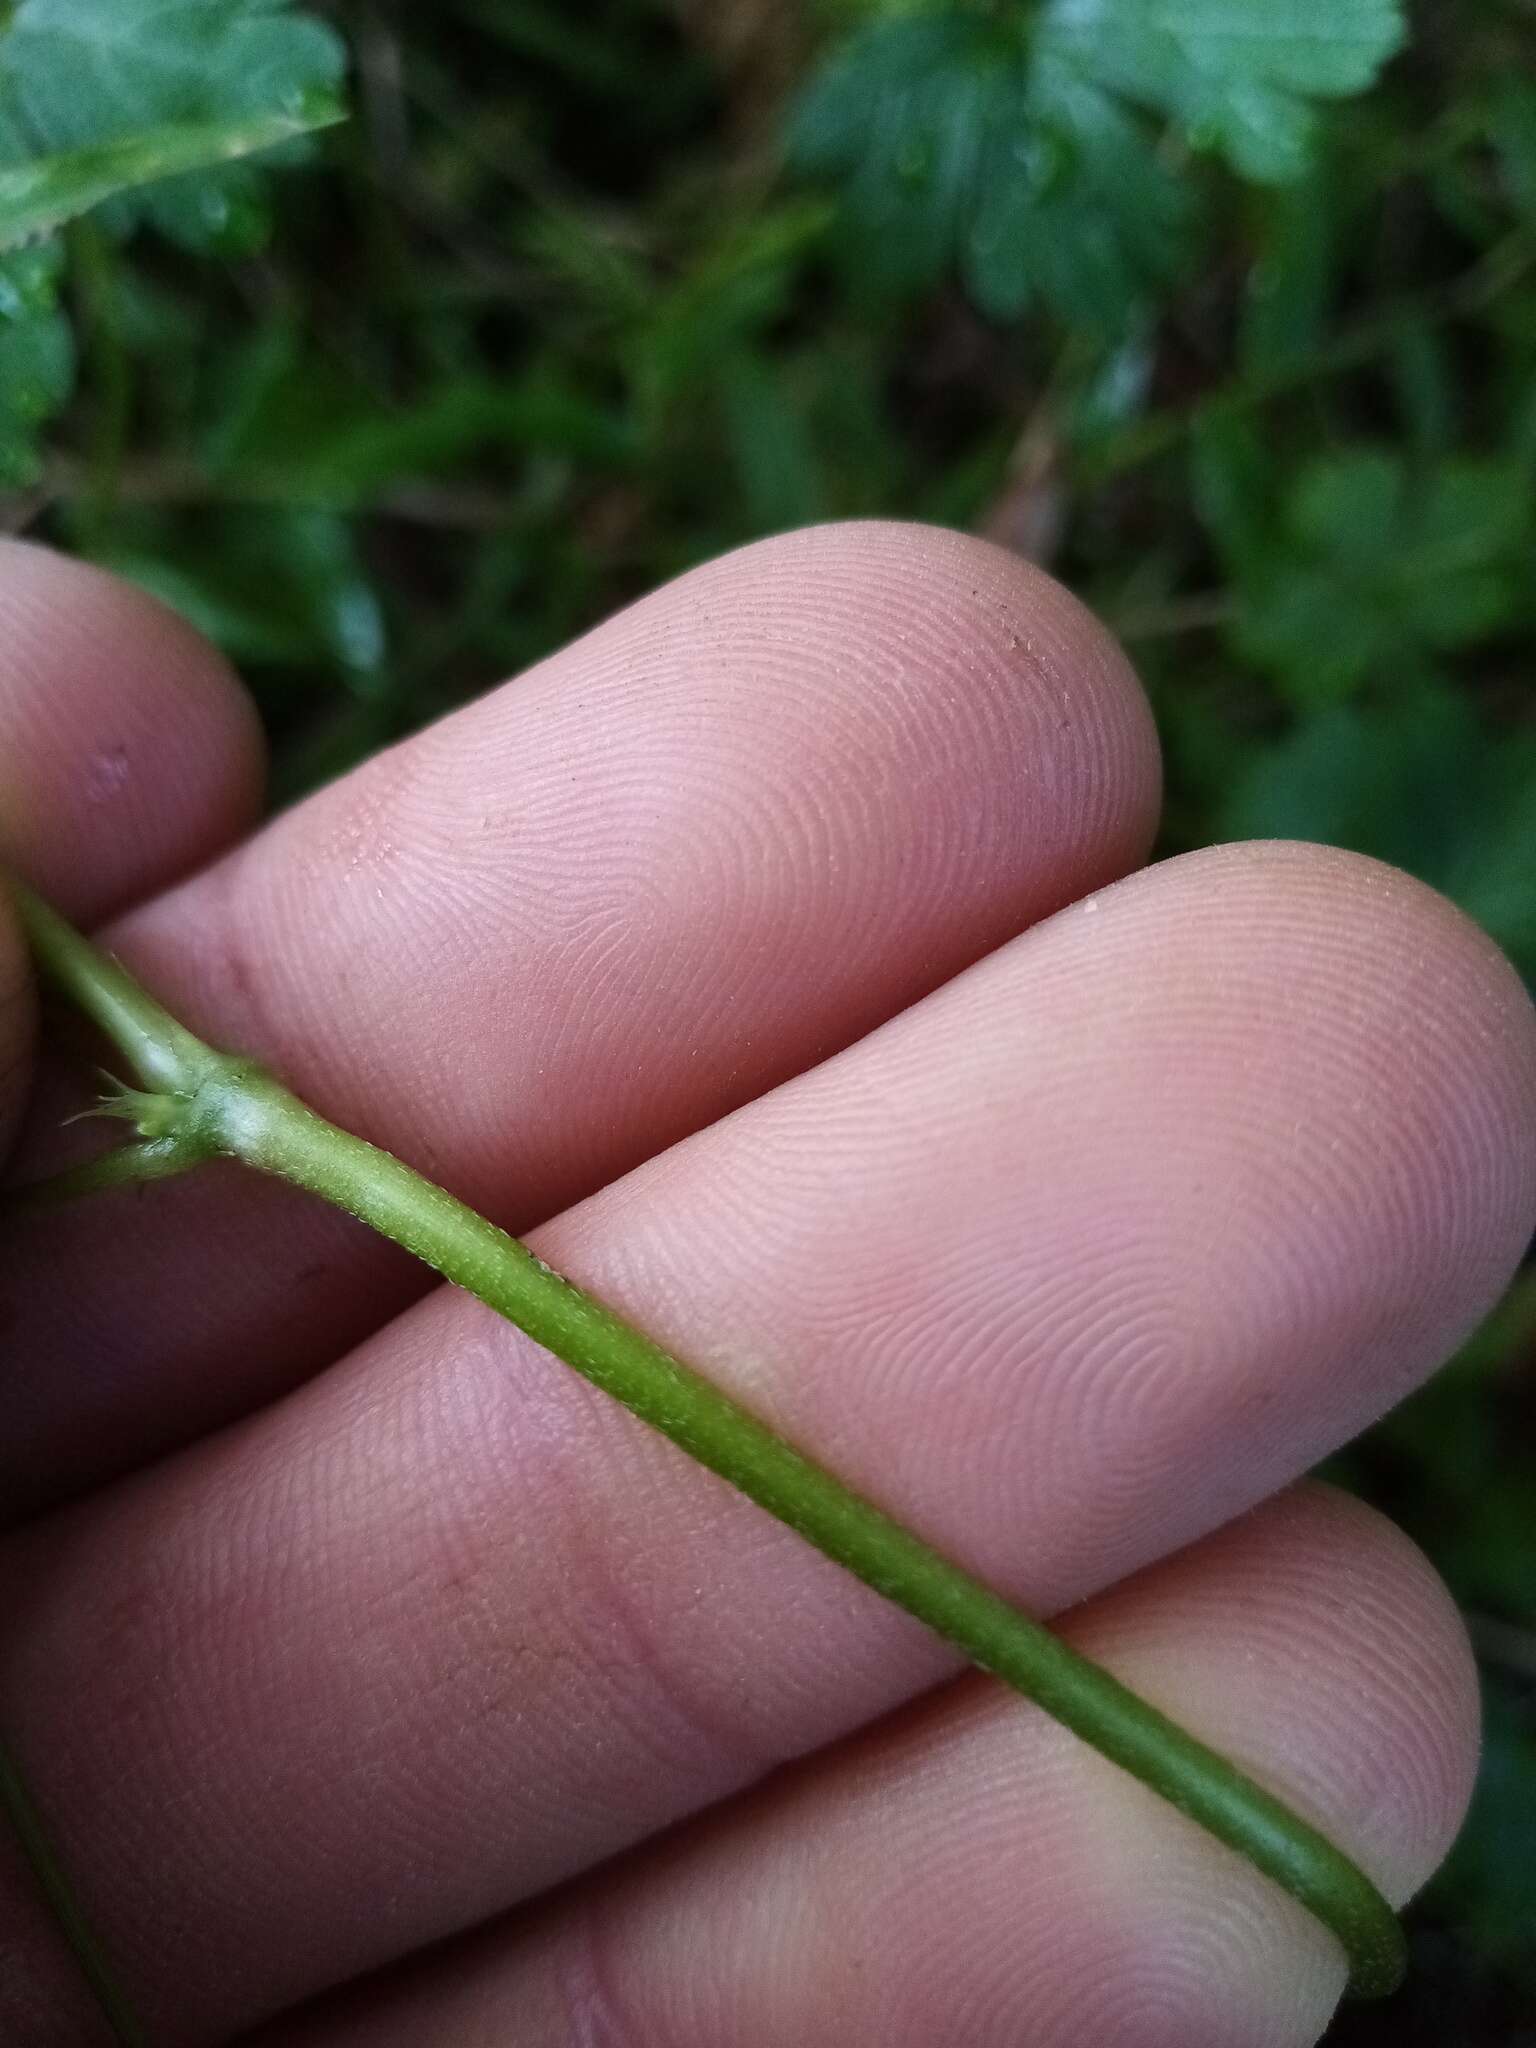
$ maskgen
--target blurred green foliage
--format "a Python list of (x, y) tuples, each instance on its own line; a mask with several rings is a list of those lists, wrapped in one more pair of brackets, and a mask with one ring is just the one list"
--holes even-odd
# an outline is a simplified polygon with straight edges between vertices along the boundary
[[(284, 799), (457, 703), (688, 563), (768, 530), (866, 512), (961, 523), (1049, 564), (1126, 638), (1158, 705), (1170, 763), (1166, 848), (1271, 832), (1337, 840), (1400, 862), (1463, 901), (1536, 976), (1536, 10), (1525, 0), (1405, 10), (1393, 0), (797, 0), (448, 0), (412, 10), (381, 0), (0, 0), (0, 489), (0, 521), (108, 563), (178, 605), (241, 662), (268, 720)], [(1343, 2014), (1331, 2039), (1443, 2047), (1536, 2039), (1536, 1273), (1453, 1369), (1337, 1464), (1426, 1544), (1472, 1615), (1488, 1692), (1488, 1749), (1478, 1812), (1450, 1868), (1417, 1911), (1413, 2006)], [(354, 120), (320, 143), (171, 177), (271, 116), (307, 127), (336, 90), (349, 51)], [(84, 208), (105, 174), (116, 197), (51, 237), (18, 239), (23, 203)]]

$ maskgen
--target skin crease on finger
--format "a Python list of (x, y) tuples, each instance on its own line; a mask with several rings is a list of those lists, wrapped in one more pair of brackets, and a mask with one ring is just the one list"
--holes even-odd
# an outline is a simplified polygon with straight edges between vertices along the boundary
[[(610, 2040), (661, 2048), (960, 2048), (1306, 2048), (1321, 2032), (1343, 1985), (1340, 1951), (1308, 1915), (1153, 1797), (997, 1686), (967, 1676), (552, 1900), (261, 2031), (248, 2048), (399, 2048), (440, 2041), (462, 2048), (567, 2048)], [(1459, 1616), (1420, 1554), (1369, 1508), (1308, 1485), (1076, 1612), (1065, 1628), (1070, 1639), (1301, 1807), (1404, 1899), (1443, 1857), (1466, 1806), (1478, 1746), (1476, 1678)]]
[[(1263, 1499), (1408, 1389), (1492, 1303), (1536, 1219), (1536, 1046), (1529, 1000), (1495, 949), (1440, 899), (1387, 868), (1311, 847), (1224, 848), (1147, 870), (1034, 929), (843, 1055), (676, 1148), (538, 1235), (538, 1248), (1011, 1596), (1045, 1612), (1086, 1595)], [(494, 1912), (859, 1725), (953, 1668), (927, 1637), (459, 1296), (441, 1292), (282, 1406), (85, 1509), (13, 1541), (0, 1563), (13, 1628), (0, 1711), (92, 1880), (91, 1899), (168, 2042), (197, 2041)]]
[[(811, 530), (757, 545), (690, 573), (508, 686), (280, 818), (239, 854), (112, 928), (107, 940), (205, 1036), (266, 1059), (321, 1112), (389, 1146), (511, 1229), (526, 1229), (686, 1133), (856, 1038), (1033, 921), (1138, 865), (1150, 844), (1160, 796), (1157, 742), (1145, 701), (1121, 652), (1075, 600), (1032, 567), (985, 543), (924, 528), (867, 524)], [(11, 1424), (0, 1450), (0, 1496), (19, 1513), (79, 1487), (269, 1399), (378, 1325), (426, 1285), (417, 1267), (334, 1214), (283, 1189), (217, 1173), (144, 1192), (131, 1213), (93, 1205), (16, 1236), (9, 1264), (33, 1285), (0, 1284), (28, 1370), (10, 1390)], [(42, 1100), (28, 1172), (43, 1170), (65, 1102)]]

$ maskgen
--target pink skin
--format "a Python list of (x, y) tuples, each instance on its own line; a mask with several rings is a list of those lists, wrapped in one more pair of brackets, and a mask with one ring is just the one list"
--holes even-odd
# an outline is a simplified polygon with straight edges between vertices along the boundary
[[(229, 859), (113, 927), (107, 938), (213, 1037), (266, 1057), (322, 1110), (390, 1145), (509, 1227), (523, 1230), (860, 1035), (1050, 911), (1140, 864), (1156, 823), (1159, 757), (1144, 700), (1120, 652), (1065, 591), (1001, 551), (953, 536), (873, 524), (794, 535), (713, 563), (633, 608), (517, 682), (288, 814)], [(15, 1236), (0, 1252), (0, 1304), (25, 1364), (0, 1452), (0, 1497), (20, 1515), (252, 1408), (323, 1365), (425, 1289), (419, 1267), (287, 1190), (214, 1175), (150, 1192), (129, 1215), (95, 1210)], [(45, 1089), (25, 1173), (59, 1155), (59, 1115), (77, 1103)]]
[(226, 663), (196, 633), (155, 601), (104, 573), (25, 543), (0, 537), (0, 845), (69, 916), (94, 922), (171, 884), (252, 827), (259, 814), (263, 771), (261, 734), (250, 703)]
[[(262, 775), (260, 729), (244, 691), (215, 651), (172, 614), (116, 579), (33, 546), (0, 536), (0, 860), (19, 862), (69, 915), (93, 921), (174, 881), (251, 827), (258, 815)], [(31, 1059), (35, 1010), (9, 912), (0, 905), (0, 1153), (8, 1146), (25, 1101), (20, 1064)], [(0, 1336), (10, 1328), (0, 1285)]]
[[(537, 1245), (997, 1584), (1043, 1610), (1098, 1594), (1073, 1629), (1316, 1815), (1400, 1893), (1432, 1868), (1462, 1810), (1473, 1752), (1470, 1678), (1457, 1622), (1421, 1560), (1364, 1512), (1312, 1491), (1230, 1525), (1429, 1372), (1498, 1294), (1536, 1221), (1536, 1031), (1524, 992), (1490, 945), (1441, 900), (1388, 869), (1313, 848), (1227, 848), (1128, 876), (1146, 842), (1156, 778), (1145, 713), (1103, 635), (1058, 591), (991, 548), (912, 529), (860, 528), (798, 536), (700, 572), (130, 917), (114, 938), (210, 1029), (274, 1055), (303, 1088), (507, 1215), (535, 1214), (540, 1188), (590, 1196), (538, 1232)], [(528, 2041), (936, 2043), (962, 2008), (968, 2042), (1079, 2039), (1090, 1985), (1111, 2048), (1313, 2041), (1339, 1985), (1336, 1951), (1300, 1914), (1114, 1772), (956, 1668), (946, 1652), (475, 1306), (441, 1288), (392, 1318), (410, 1288), (361, 1238), (330, 1228), (311, 1298), (290, 1299), (312, 1213), (210, 1181), (80, 1214), (14, 1276), (30, 1499), (130, 1459), (330, 1366), (286, 1399), (0, 1547), (7, 1634), (0, 1711), (160, 2039), (205, 2044), (349, 1976), (504, 1915), (466, 1947), (272, 2038), (341, 2043)], [(29, 2048), (83, 2038), (78, 1993), (13, 1873), (0, 1872), (0, 2034)], [(709, 1806), (662, 1850), (645, 1837)], [(121, 602), (94, 581), (76, 609)], [(581, 1873), (627, 1847), (617, 1876)]]
[[(649, 2048), (749, 2048), (834, 2041), (841, 2048), (1081, 2048), (1263, 2048), (1315, 2038), (1341, 1991), (1340, 1952), (1307, 1915), (1125, 1777), (998, 1688), (974, 1676), (962, 1679), (620, 1863), (612, 1872), (259, 2033), (260, 2048), (495, 2048), (637, 2041)], [(1066, 1630), (1074, 1641), (1322, 1821), (1401, 1898), (1418, 1885), (1448, 1845), (1465, 1804), (1476, 1738), (1476, 1683), (1457, 1615), (1414, 1550), (1388, 1525), (1346, 1497), (1310, 1486), (1279, 1498), (1219, 1535), (1079, 1610)]]

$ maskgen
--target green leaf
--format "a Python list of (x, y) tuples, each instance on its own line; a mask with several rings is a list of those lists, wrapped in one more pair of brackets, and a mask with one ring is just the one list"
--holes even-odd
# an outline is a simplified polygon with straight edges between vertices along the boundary
[(99, 554), (102, 564), (153, 592), (238, 660), (326, 669), (351, 693), (366, 700), (386, 686), (387, 630), (379, 596), (362, 563), (350, 523), (324, 510), (298, 507), (228, 509), (209, 519), (179, 549), (163, 534), (152, 552), (122, 546)]
[[(331, 115), (339, 92), (345, 61), (341, 42), (327, 25), (292, 11), (287, 0), (19, 0), (8, 27), (0, 31), (0, 162), (95, 150), (167, 128), (236, 130), (277, 116), (300, 131)], [(146, 216), (164, 230), (195, 246), (251, 236), (258, 224), (258, 186), (249, 167), (226, 164), (218, 174), (159, 178), (131, 200), (113, 200), (107, 222), (119, 230)]]
[(1490, 741), (1485, 771), (1476, 800), (1462, 816), (1461, 827), (1440, 880), (1442, 886), (1503, 945), (1536, 987), (1536, 845), (1536, 731), (1521, 735)]
[(1188, 0), (1052, 0), (1040, 19), (961, 12), (875, 19), (844, 40), (801, 98), (789, 135), (790, 156), (804, 169), (842, 184), (856, 261), (893, 288), (927, 288), (955, 265), (982, 311), (1007, 320), (1042, 300), (1071, 324), (1102, 335), (1127, 333), (1177, 273), (1190, 243), (1190, 184), (1161, 157), (1141, 110), (1174, 119), (1194, 143), (1220, 152), (1256, 181), (1298, 179), (1312, 162), (1313, 102), (1361, 91), (1404, 37), (1403, 12), (1392, 0)]
[(1536, 982), (1536, 899), (1530, 884), (1536, 869), (1536, 733), (1518, 737), (1484, 726), (1467, 695), (1437, 681), (1381, 705), (1342, 704), (1307, 713), (1283, 739), (1253, 752), (1230, 787), (1216, 818), (1217, 838), (1301, 838), (1346, 846), (1407, 868), (1442, 890), (1486, 928)]
[(983, 136), (1002, 123), (1016, 127), (1028, 84), (1019, 38), (995, 26), (955, 16), (876, 22), (855, 33), (813, 80), (798, 104), (787, 139), (792, 160), (811, 172), (831, 175), (843, 184), (850, 217), (862, 237), (866, 266), (897, 285), (932, 283), (953, 258), (978, 197)]
[(1505, 183), (1517, 212), (1528, 218), (1536, 213), (1536, 81), (1517, 75), (1502, 79), (1493, 110), (1492, 137), (1498, 152)]
[(1457, 834), (1483, 775), (1482, 740), (1475, 716), (1463, 696), (1439, 687), (1419, 692), (1407, 706), (1336, 705), (1307, 714), (1279, 741), (1251, 752), (1215, 817), (1216, 836), (1223, 839), (1294, 838), (1343, 845), (1439, 880), (1454, 855)]
[(74, 376), (74, 344), (69, 324), (57, 308), (57, 287), (62, 258), (56, 248), (42, 247), (0, 255), (0, 489), (24, 487), (35, 479), (39, 465), (38, 432), (68, 399)]
[(1420, 473), (1395, 451), (1366, 447), (1315, 460), (1298, 474), (1266, 548), (1255, 546), (1250, 535), (1233, 559), (1242, 600), (1236, 635), (1240, 651), (1274, 673), (1295, 701), (1317, 705), (1341, 701), (1372, 680), (1388, 685), (1401, 675), (1421, 673), (1429, 656), (1475, 643), (1508, 622), (1518, 610), (1529, 569), (1523, 559), (1533, 522), (1528, 483), (1518, 463), (1474, 458), (1449, 459)]
[(629, 467), (637, 452), (626, 420), (579, 389), (552, 365), (536, 362), (517, 376), (447, 376), (406, 400), (387, 404), (359, 382), (344, 377), (326, 353), (303, 348), (295, 331), (275, 323), (230, 358), (223, 403), (204, 440), (203, 460), (211, 473), (297, 504), (341, 508), (366, 505), (390, 486), (484, 470), (488, 458), (547, 453), (603, 471)]
[(107, 200), (171, 177), (248, 156), (344, 118), (337, 102), (316, 100), (298, 114), (279, 113), (240, 123), (192, 124), (159, 128), (119, 141), (44, 157), (0, 171), (0, 251), (51, 232)]
[(826, 236), (830, 213), (824, 202), (801, 201), (765, 212), (745, 226), (733, 222), (665, 292), (644, 307), (623, 347), (645, 438), (658, 445), (666, 437), (677, 404), (690, 402), (695, 387), (744, 344), (753, 341), (787, 310), (806, 253)]
[(1069, 321), (1101, 332), (1121, 333), (1131, 326), (1154, 288), (1174, 275), (1187, 243), (1188, 206), (1177, 182), (1161, 165), (1140, 125), (1084, 73), (1047, 51), (1033, 58), (1028, 40), (1012, 25), (956, 16), (878, 21), (853, 36), (811, 84), (791, 125), (790, 153), (802, 168), (842, 182), (855, 259), (884, 282), (900, 288), (929, 286), (956, 264), (981, 309), (997, 318), (1014, 318), (1042, 299)]
[(1406, 38), (1401, 0), (1186, 0), (1051, 0), (1042, 36), (1047, 45), (1104, 85), (1176, 121), (1195, 146), (1220, 151), (1240, 173), (1255, 180), (1279, 182), (1300, 176), (1308, 166), (1314, 125), (1313, 100), (1344, 97), (1364, 90)]
[(1301, 360), (1322, 344), (1335, 285), (1345, 195), (1351, 190), (1335, 152), (1320, 149), (1305, 176), (1258, 194), (1255, 259), (1248, 275), (1238, 343), (1240, 366), (1251, 376), (1263, 377)]
[[(1536, 1918), (1536, 1858), (1532, 1858), (1530, 1817), (1536, 1810), (1536, 1719), (1531, 1710), (1528, 1684), (1516, 1691), (1512, 1681), (1486, 1686), (1481, 1764), (1473, 1810), (1436, 1888), (1456, 1902), (1454, 1925), (1475, 1927), (1478, 1958), (1484, 1972), (1490, 1957), (1500, 1958), (1523, 1985), (1536, 1990), (1536, 1964), (1529, 1935)], [(1513, 1519), (1520, 1517), (1526, 1504), (1506, 1491), (1503, 1497)]]
[(1276, 452), (1245, 413), (1214, 407), (1196, 415), (1191, 436), (1191, 490), (1198, 515), (1235, 577), (1246, 582), (1262, 576), (1274, 548), (1272, 529)]
[(723, 361), (717, 373), (729, 443), (738, 476), (743, 510), (751, 532), (760, 533), (806, 525), (825, 514), (824, 496), (814, 452), (803, 420), (780, 373), (757, 352), (744, 347)]
[(1113, 99), (1071, 68), (1043, 53), (1033, 68), (1023, 109), (992, 127), (976, 213), (961, 247), (961, 268), (979, 307), (999, 317), (1017, 316), (1038, 297), (1076, 326), (1105, 335), (1125, 335), (1182, 265), (1192, 218), (1188, 195), (1161, 165), (1141, 128)]

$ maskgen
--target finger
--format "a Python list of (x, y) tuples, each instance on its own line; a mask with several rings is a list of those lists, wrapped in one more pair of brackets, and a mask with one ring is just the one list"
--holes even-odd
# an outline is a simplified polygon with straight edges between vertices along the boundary
[[(686, 2048), (762, 2048), (835, 2040), (843, 2047), (1078, 2048), (1303, 2048), (1319, 2038), (1344, 1985), (1343, 1950), (1300, 1906), (1162, 1802), (998, 1686), (970, 1677), (553, 1901), (262, 2032), (260, 2048), (405, 2048), (426, 2041), (547, 2048), (612, 2037)], [(1428, 1876), (1450, 1845), (1469, 1796), (1478, 1743), (1475, 1675), (1459, 1616), (1424, 1561), (1391, 1526), (1347, 1496), (1307, 1487), (1075, 1613), (1065, 1634), (1294, 1805), (1401, 1900)]]
[[(92, 920), (191, 869), (247, 828), (260, 801), (261, 747), (253, 711), (221, 657), (162, 607), (116, 579), (38, 548), (0, 538), (0, 862), (21, 868), (76, 918)], [(29, 2047), (52, 2030), (48, 2015), (77, 1992), (73, 1969), (51, 1946), (46, 1913), (26, 1888), (7, 1901), (0, 1944), (0, 2038)], [(0, 879), (0, 1157), (4, 1153), (27, 1093), (34, 1004), (24, 950)], [(19, 1302), (0, 1284), (0, 1337), (7, 1410), (25, 1339)], [(16, 1944), (27, 1942), (44, 1961), (22, 1989), (10, 1964)], [(72, 2039), (89, 2038), (71, 2021)]]
[[(868, 1029), (1016, 931), (1143, 858), (1157, 807), (1157, 742), (1124, 658), (1073, 600), (1033, 569), (987, 545), (923, 529), (869, 525), (793, 534), (696, 571), (521, 680), (289, 814), (236, 858), (116, 929), (111, 941), (213, 1039), (265, 1057), (320, 1110), (401, 1152), (509, 1227), (523, 1228)], [(47, 1482), (77, 1486), (236, 1414), (317, 1368), (424, 1288), (424, 1275), (365, 1233), (285, 1191), (211, 1178), (85, 1209), (17, 1242), (14, 1267), (35, 1282), (17, 1346), (26, 1363), (0, 1459), (0, 1496), (37, 1506)]]
[(217, 652), (165, 607), (119, 579), (31, 544), (0, 538), (0, 852), (75, 920), (92, 922), (179, 878), (250, 828), (261, 797), (262, 746), (252, 705)]
[[(1447, 904), (1388, 869), (1314, 848), (1230, 848), (1146, 871), (1029, 933), (843, 1055), (675, 1149), (540, 1234), (538, 1247), (962, 1562), (1041, 1612), (1080, 1598), (1254, 1504), (1356, 1430), (1442, 1356), (1501, 1288), (1536, 1218), (1536, 1037), (1529, 1003), (1507, 964)], [(950, 1653), (464, 1298), (442, 1291), (288, 1402), (0, 1554), (13, 1635), (0, 1705), (112, 1941), (167, 2042), (201, 2040), (482, 1918), (838, 1737), (954, 1669)]]
[[(216, 651), (161, 606), (116, 578), (31, 545), (0, 537), (0, 864), (15, 864), (78, 918), (89, 920), (164, 884), (219, 850), (249, 825), (259, 802), (262, 748), (252, 707)], [(4, 1157), (27, 1096), (34, 1003), (19, 932), (0, 902), (0, 1158)], [(19, 1307), (0, 1286), (0, 1333), (24, 1343)]]

